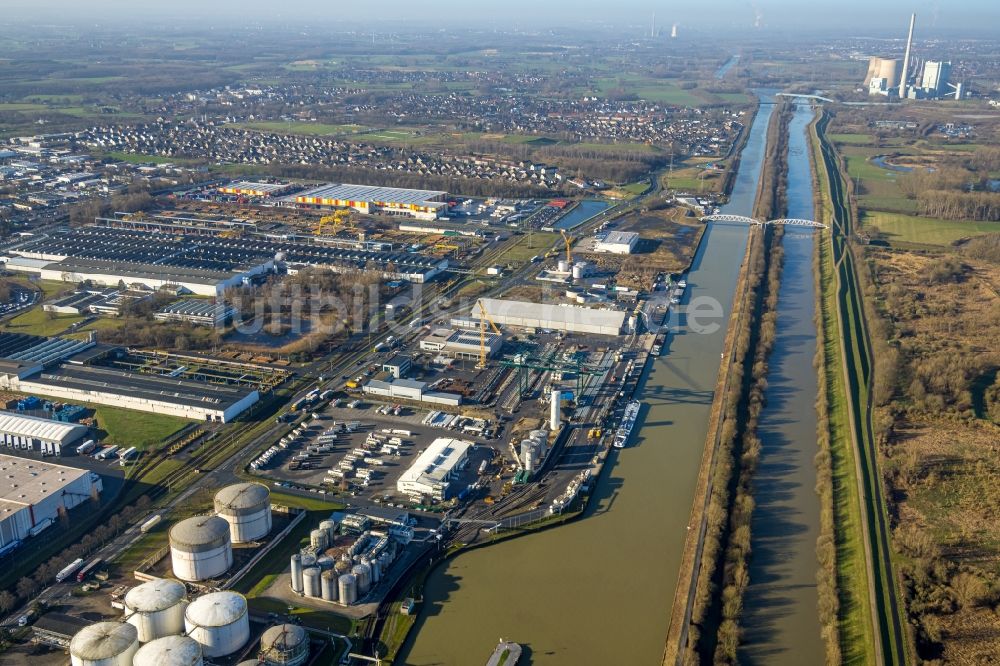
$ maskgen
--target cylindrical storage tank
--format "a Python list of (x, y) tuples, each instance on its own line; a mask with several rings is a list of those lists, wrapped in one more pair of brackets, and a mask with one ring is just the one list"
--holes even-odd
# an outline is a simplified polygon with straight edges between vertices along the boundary
[(321, 595), (323, 600), (330, 601), (336, 601), (338, 597), (338, 576), (334, 571), (328, 570), (321, 573)]
[(300, 554), (296, 553), (291, 556), (291, 581), (290, 583), (292, 590), (298, 593), (302, 593), (303, 589), (303, 573), (302, 558)]
[(371, 579), (372, 585), (378, 583), (381, 577), (381, 564), (379, 560), (375, 559), (368, 563), (371, 568)]
[(314, 554), (306, 553), (301, 555), (301, 561), (303, 568), (307, 568), (316, 565), (317, 558)]
[(336, 562), (334, 566), (334, 570), (338, 575), (338, 576), (346, 574), (350, 572), (350, 568), (351, 566), (349, 561), (341, 559)]
[(214, 501), (215, 512), (229, 523), (232, 543), (244, 543), (258, 540), (270, 533), (272, 522), (269, 488), (259, 483), (241, 483), (225, 487), (216, 494)]
[(70, 643), (71, 666), (131, 666), (133, 657), (139, 647), (138, 634), (136, 629), (132, 624), (117, 622), (99, 622), (82, 629), (73, 636)]
[(572, 271), (572, 277), (575, 279), (583, 279), (584, 275), (585, 264), (581, 263), (578, 263), (573, 266)]
[(338, 594), (340, 602), (345, 605), (354, 604), (357, 600), (357, 580), (354, 574), (345, 574), (340, 577), (338, 581)]
[(328, 536), (328, 544), (332, 545), (336, 536), (337, 522), (331, 519), (327, 519), (319, 523), (319, 528), (325, 530)]
[(364, 596), (370, 590), (371, 582), (371, 568), (368, 564), (359, 563), (352, 568), (352, 572), (356, 578), (357, 584), (358, 596)]
[(233, 562), (229, 523), (218, 516), (197, 516), (178, 522), (172, 527), (169, 534), (172, 568), (174, 575), (183, 581), (200, 581), (219, 576), (230, 568)]
[(310, 567), (303, 570), (303, 589), (305, 596), (310, 597), (317, 598), (321, 597), (321, 591), (320, 582), (321, 570), (317, 567)]
[(328, 538), (326, 530), (320, 529), (313, 529), (310, 534), (310, 545), (315, 548), (322, 550), (328, 546)]
[(185, 614), (185, 625), (187, 634), (201, 644), (204, 656), (210, 658), (229, 655), (243, 647), (249, 639), (249, 619), (246, 599), (240, 594), (228, 591), (207, 594), (197, 598), (188, 605)]
[(172, 635), (157, 639), (141, 647), (136, 653), (133, 660), (133, 666), (203, 666), (202, 646), (195, 640), (187, 636)]
[(238, 663), (236, 666), (260, 666), (260, 662), (256, 659), (246, 660)]
[(334, 558), (326, 555), (318, 557), (317, 560), (316, 565), (320, 567), (321, 570), (325, 571), (333, 568), (335, 564)]
[(167, 636), (178, 635), (184, 631), (184, 611), (186, 607), (186, 588), (182, 583), (169, 579), (159, 579), (140, 584), (129, 591), (124, 598), (125, 618), (128, 623), (136, 627), (139, 641), (145, 643)]
[(569, 269), (569, 264), (567, 260), (560, 259), (557, 263), (558, 271), (561, 272), (567, 272)]
[(262, 663), (266, 666), (298, 666), (304, 663), (308, 659), (309, 645), (307, 632), (301, 626), (290, 624), (283, 624), (270, 627), (263, 634), (261, 638), (260, 656)]

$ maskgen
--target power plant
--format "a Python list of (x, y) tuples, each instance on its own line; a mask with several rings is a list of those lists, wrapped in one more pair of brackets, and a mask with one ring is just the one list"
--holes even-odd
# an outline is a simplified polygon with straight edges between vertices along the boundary
[(919, 67), (918, 60), (913, 54), (913, 38), (916, 14), (911, 14), (904, 53), (902, 60), (876, 56), (870, 57), (865, 79), (863, 84), (869, 95), (880, 95), (904, 99), (938, 99), (951, 96), (955, 99), (962, 99), (964, 91), (962, 83), (950, 83), (951, 63), (939, 61), (923, 61), (922, 73), (918, 74)]

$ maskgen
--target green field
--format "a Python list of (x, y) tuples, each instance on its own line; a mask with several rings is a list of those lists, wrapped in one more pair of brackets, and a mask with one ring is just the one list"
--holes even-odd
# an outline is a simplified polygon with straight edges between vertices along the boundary
[(172, 435), (190, 423), (189, 420), (174, 416), (144, 412), (109, 406), (90, 404), (84, 405), (94, 410), (94, 417), (99, 429), (107, 432), (106, 443), (127, 446), (134, 446), (141, 450), (154, 450)]
[(843, 133), (841, 134), (829, 134), (828, 138), (835, 143), (849, 145), (866, 145), (870, 144), (872, 140), (872, 136), (868, 134), (854, 133)]
[(891, 241), (895, 241), (946, 246), (960, 239), (990, 233), (1000, 232), (1000, 222), (955, 221), (924, 218), (912, 215), (879, 211), (865, 211), (860, 214), (862, 227), (875, 227)]
[(670, 80), (659, 80), (651, 78), (631, 76), (633, 77), (609, 77), (596, 79), (596, 84), (600, 95), (607, 95), (609, 91), (622, 87), (626, 92), (646, 101), (659, 102), (681, 106), (701, 106), (707, 101), (690, 90), (686, 90)]
[(282, 133), (309, 135), (330, 135), (353, 134), (370, 129), (356, 124), (330, 124), (310, 122), (264, 121), (241, 123), (240, 126), (249, 128)]
[(36, 306), (28, 311), (15, 317), (2, 327), (4, 331), (15, 333), (22, 333), (43, 336), (53, 336), (62, 333), (72, 325), (83, 320), (83, 316), (73, 315), (53, 314), (43, 311), (40, 306)]

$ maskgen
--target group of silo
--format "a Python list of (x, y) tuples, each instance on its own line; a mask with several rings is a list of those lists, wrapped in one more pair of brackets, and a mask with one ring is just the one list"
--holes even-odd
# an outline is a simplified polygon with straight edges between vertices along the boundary
[(519, 452), (523, 469), (529, 472), (535, 471), (544, 455), (548, 438), (548, 433), (544, 430), (539, 429), (531, 431), (528, 437), (522, 440), (519, 445), (520, 450)]
[(190, 582), (209, 580), (225, 573), (233, 564), (232, 545), (256, 541), (267, 535), (271, 528), (271, 509), (268, 487), (258, 483), (242, 483), (225, 487), (217, 493), (214, 501), (215, 515), (197, 516), (178, 522), (171, 528), (169, 536), (172, 571), (177, 578)]
[(352, 565), (363, 546), (364, 538), (357, 540), (338, 560), (326, 555), (315, 556), (313, 552), (320, 553), (334, 544), (337, 525), (334, 520), (324, 520), (310, 534), (310, 551), (291, 555), (291, 589), (302, 596), (348, 605), (352, 604), (369, 592), (378, 574), (373, 574), (373, 563), (363, 559)]

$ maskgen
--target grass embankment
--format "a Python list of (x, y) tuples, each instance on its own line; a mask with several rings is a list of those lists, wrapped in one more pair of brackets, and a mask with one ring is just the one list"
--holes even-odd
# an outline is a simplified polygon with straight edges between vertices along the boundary
[(861, 482), (867, 566), (871, 580), (870, 586), (872, 609), (878, 624), (877, 648), (887, 663), (906, 663), (907, 644), (898, 589), (898, 582), (893, 572), (893, 562), (889, 539), (888, 521), (872, 426), (873, 354), (852, 251), (849, 240), (853, 231), (854, 211), (849, 207), (845, 193), (845, 181), (838, 167), (838, 161), (831, 145), (823, 135), (830, 116), (824, 115), (816, 126), (829, 187), (833, 218), (830, 244), (836, 280), (836, 299), (838, 322), (838, 337), (845, 342), (842, 359), (846, 381), (848, 413), (856, 454), (856, 473)]
[[(825, 230), (817, 238), (814, 260), (818, 346), (816, 362), (818, 385), (817, 408), (817, 487), (821, 508), (820, 535), (817, 542), (819, 612), (828, 663), (865, 664), (873, 660), (876, 650), (872, 621), (868, 601), (870, 594), (866, 566), (861, 509), (854, 449), (852, 445), (842, 360), (844, 352), (837, 328), (837, 309), (831, 237)], [(830, 224), (832, 217), (829, 183), (814, 122), (809, 129), (817, 219)]]

